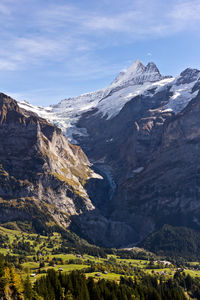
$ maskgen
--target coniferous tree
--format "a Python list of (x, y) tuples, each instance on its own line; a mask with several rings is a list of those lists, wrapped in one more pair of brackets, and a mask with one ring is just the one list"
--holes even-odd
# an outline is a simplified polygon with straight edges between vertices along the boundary
[(32, 300), (33, 298), (33, 296), (32, 285), (29, 277), (28, 274), (24, 283), (24, 296), (25, 300)]
[(4, 276), (5, 275), (4, 266), (4, 260), (2, 256), (0, 254), (0, 297), (3, 297), (4, 295), (4, 290), (7, 282)]

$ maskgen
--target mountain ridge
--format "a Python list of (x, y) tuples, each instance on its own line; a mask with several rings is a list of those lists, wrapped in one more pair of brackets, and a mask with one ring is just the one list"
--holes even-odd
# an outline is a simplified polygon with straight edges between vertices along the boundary
[(121, 73), (109, 87), (98, 91), (63, 100), (58, 104), (50, 108), (35, 107), (26, 103), (19, 103), (20, 107), (38, 113), (60, 127), (66, 136), (81, 147), (93, 165), (92, 167), (103, 179), (93, 177), (86, 181), (84, 187), (90, 201), (91, 209), (85, 209), (79, 213), (75, 213), (71, 218), (70, 228), (91, 242), (108, 247), (123, 247), (140, 243), (145, 237), (166, 224), (174, 226), (184, 226), (199, 230), (200, 221), (199, 217), (198, 192), (200, 188), (198, 180), (199, 121), (200, 70), (188, 68), (175, 78), (161, 75), (155, 64), (150, 63), (145, 66), (137, 60), (126, 72)]
[[(39, 115), (47, 119), (62, 129), (63, 132), (71, 142), (75, 144), (78, 143), (74, 135), (78, 135), (82, 136), (87, 135), (87, 130), (76, 126), (83, 113), (94, 110), (103, 117), (109, 118), (113, 118), (119, 113), (126, 103), (138, 95), (145, 94), (153, 95), (160, 90), (170, 87), (173, 94), (169, 100), (169, 103), (162, 109), (167, 109), (175, 112), (176, 113), (183, 109), (187, 104), (196, 94), (193, 94), (194, 83), (199, 81), (198, 70), (194, 69), (188, 68), (175, 78), (171, 76), (162, 76), (159, 71), (156, 65), (152, 62), (148, 63), (145, 67), (138, 59), (125, 71), (119, 73), (119, 74), (111, 84), (107, 87), (94, 92), (83, 94), (79, 96), (65, 99), (50, 107), (45, 108), (34, 106), (25, 102), (19, 102), (19, 105), (23, 108), (34, 111)], [(194, 74), (191, 76), (192, 71)]]
[[(36, 219), (37, 215), (42, 215), (46, 222), (51, 221), (56, 225), (67, 227), (70, 222), (69, 216), (73, 214), (78, 214), (85, 210), (95, 209), (84, 187), (85, 182), (92, 177), (101, 178), (90, 169), (91, 165), (82, 150), (77, 146), (69, 144), (66, 139), (62, 134), (61, 130), (35, 114), (20, 108), (16, 101), (4, 94), (0, 94), (0, 136), (1, 140), (0, 151), (0, 204), (1, 208), (0, 217), (0, 221), (14, 221), (18, 219), (31, 220), (32, 218)], [(36, 215), (31, 215), (31, 211), (37, 211)]]
[[(108, 87), (89, 93), (85, 93), (79, 96), (65, 99), (54, 105), (51, 105), (51, 107), (45, 108), (34, 106), (26, 102), (19, 102), (20, 106), (28, 110), (34, 111), (39, 115), (49, 120), (62, 129), (63, 132), (72, 143), (77, 143), (76, 139), (72, 136), (76, 134), (83, 135), (87, 134), (84, 128), (82, 129), (76, 127), (76, 124), (83, 113), (89, 110), (97, 109), (97, 112), (104, 116), (107, 114), (109, 118), (115, 116), (123, 107), (125, 103), (135, 96), (149, 89), (153, 82), (164, 80), (164, 82), (160, 82), (161, 86), (169, 81), (169, 82), (173, 79), (169, 76), (162, 76), (154, 63), (148, 63), (146, 67), (139, 61), (135, 61), (124, 73), (125, 77), (121, 77), (120, 81), (115, 82), (116, 78)], [(120, 93), (118, 99), (123, 98), (124, 102), (118, 103), (114, 100), (111, 108), (107, 105), (110, 100), (118, 91), (119, 94), (121, 89), (122, 95)], [(125, 101), (124, 90), (127, 96)], [(130, 88), (126, 93), (126, 88)]]

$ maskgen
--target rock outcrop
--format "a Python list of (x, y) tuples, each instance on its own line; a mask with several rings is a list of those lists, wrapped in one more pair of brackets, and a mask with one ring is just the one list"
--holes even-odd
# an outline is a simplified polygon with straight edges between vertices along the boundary
[(63, 135), (60, 129), (33, 113), (20, 108), (15, 100), (3, 94), (0, 94), (0, 201), (0, 221), (26, 220), (30, 221), (39, 218), (43, 215), (44, 222), (66, 227), (70, 222), (70, 215), (78, 214), (95, 209), (84, 187), (88, 179), (94, 177), (98, 177), (90, 168), (90, 164), (86, 156), (79, 146), (71, 145)]

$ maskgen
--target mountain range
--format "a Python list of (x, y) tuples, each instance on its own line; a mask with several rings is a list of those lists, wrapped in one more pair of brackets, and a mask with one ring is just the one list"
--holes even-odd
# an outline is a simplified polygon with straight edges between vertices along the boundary
[(74, 98), (67, 98), (55, 105), (48, 107), (34, 106), (25, 101), (17, 102), (4, 94), (0, 94), (0, 134), (1, 138), (0, 153), (0, 198), (0, 221), (4, 222), (19, 219), (32, 219), (37, 223), (37, 215), (41, 214), (43, 223), (69, 228), (91, 242), (108, 247), (119, 247), (132, 246), (142, 242), (148, 235), (161, 229), (164, 224), (175, 226), (183, 226), (200, 231), (200, 160), (199, 156), (200, 140), (200, 70), (188, 68), (176, 77), (161, 75), (156, 65), (151, 62), (145, 66), (139, 61), (135, 61), (126, 71), (122, 71), (109, 86), (98, 91), (84, 94)]

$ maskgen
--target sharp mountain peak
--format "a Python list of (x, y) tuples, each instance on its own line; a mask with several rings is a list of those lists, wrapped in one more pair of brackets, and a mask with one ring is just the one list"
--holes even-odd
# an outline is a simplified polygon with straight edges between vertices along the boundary
[(141, 84), (148, 81), (152, 82), (163, 79), (162, 78), (162, 77), (159, 71), (159, 70), (154, 62), (150, 62), (145, 66), (140, 60), (136, 60), (124, 71), (120, 72), (119, 74), (112, 83), (111, 85), (117, 85), (126, 84), (127, 82), (135, 84)]

